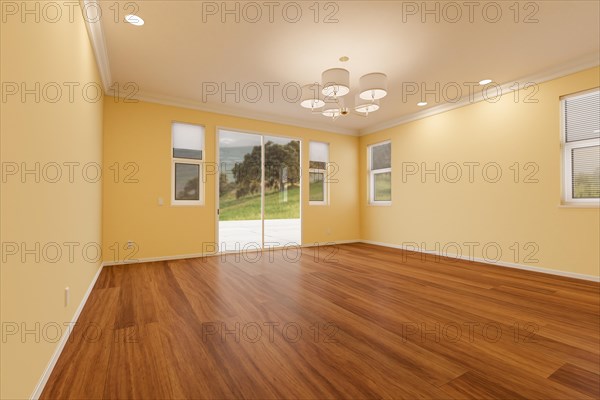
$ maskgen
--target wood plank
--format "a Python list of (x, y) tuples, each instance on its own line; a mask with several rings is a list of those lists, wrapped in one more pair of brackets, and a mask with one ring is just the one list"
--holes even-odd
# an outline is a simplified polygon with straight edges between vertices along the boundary
[(592, 372), (571, 364), (566, 363), (553, 374), (548, 378), (553, 381), (569, 387), (597, 399), (600, 398), (600, 375), (596, 372)]
[[(250, 258), (232, 255), (121, 266), (105, 267), (81, 315), (79, 324), (96, 323), (108, 334), (99, 341), (81, 340), (81, 329), (75, 331), (46, 386), (42, 398), (159, 398), (163, 399), (206, 398), (306, 398), (470, 399), (475, 398), (587, 399), (598, 398), (598, 373), (600, 369), (600, 284), (452, 259), (423, 259), (419, 254), (365, 244), (303, 249), (300, 258), (292, 262), (279, 251), (254, 254)], [(443, 332), (449, 326), (465, 327), (458, 339)], [(497, 340), (481, 329), (492, 325), (503, 332)], [(294, 339), (295, 326), (301, 330), (300, 338)], [(468, 324), (480, 328), (468, 333)], [(536, 329), (527, 332), (528, 322)], [(261, 336), (256, 340), (257, 326)]]
[(114, 333), (113, 326), (117, 310), (117, 304), (120, 288), (108, 288), (106, 289), (94, 289), (90, 295), (79, 319), (58, 361), (40, 398), (45, 399), (95, 399), (102, 398), (106, 379), (109, 372), (109, 361), (111, 348), (114, 340)]

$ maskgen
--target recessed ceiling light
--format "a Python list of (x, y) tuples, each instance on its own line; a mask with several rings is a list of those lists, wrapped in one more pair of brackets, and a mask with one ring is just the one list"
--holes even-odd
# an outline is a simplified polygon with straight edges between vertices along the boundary
[(482, 80), (478, 83), (481, 85), (486, 85), (492, 82), (492, 80), (490, 79), (486, 79)]
[(428, 105), (427, 104), (429, 103), (425, 102), (420, 102), (416, 104), (421, 107)]
[(343, 56), (339, 58), (339, 61), (344, 62), (345, 62), (349, 61), (349, 57), (345, 56)]
[(136, 26), (140, 26), (144, 25), (144, 20), (140, 17), (136, 15), (130, 14), (125, 16), (125, 21), (131, 24)]

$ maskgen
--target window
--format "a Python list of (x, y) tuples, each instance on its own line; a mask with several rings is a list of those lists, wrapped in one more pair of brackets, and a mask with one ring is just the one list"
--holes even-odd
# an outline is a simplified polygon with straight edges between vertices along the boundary
[(576, 204), (599, 204), (600, 194), (600, 90), (595, 90), (563, 97), (561, 101), (562, 126), (563, 164), (564, 187), (563, 199), (565, 203)]
[(320, 142), (311, 142), (309, 144), (309, 204), (318, 205), (323, 205), (328, 204), (328, 188), (327, 171), (329, 159), (329, 144)]
[(379, 205), (387, 205), (391, 204), (391, 142), (387, 141), (382, 143), (375, 144), (368, 147), (369, 182), (369, 200), (370, 204)]
[(203, 126), (174, 122), (172, 127), (172, 205), (203, 205), (202, 188), (202, 168), (204, 141), (204, 130)]

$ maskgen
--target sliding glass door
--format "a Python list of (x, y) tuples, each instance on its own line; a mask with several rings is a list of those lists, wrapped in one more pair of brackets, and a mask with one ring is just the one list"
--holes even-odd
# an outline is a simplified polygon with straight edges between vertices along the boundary
[(220, 252), (247, 250), (268, 247), (278, 247), (301, 243), (300, 204), (300, 141), (286, 138), (267, 136), (224, 130), (219, 130), (219, 199), (218, 224), (219, 248)]
[(262, 247), (262, 194), (261, 190), (262, 172), (262, 139), (261, 135), (244, 134), (227, 131), (219, 131), (219, 138), (219, 233), (219, 251), (233, 251), (253, 245)]
[(300, 210), (300, 141), (285, 138), (271, 137), (265, 136), (264, 143), (265, 162), (264, 167), (265, 174), (264, 231), (265, 246), (279, 247), (291, 244), (300, 244), (301, 239)]

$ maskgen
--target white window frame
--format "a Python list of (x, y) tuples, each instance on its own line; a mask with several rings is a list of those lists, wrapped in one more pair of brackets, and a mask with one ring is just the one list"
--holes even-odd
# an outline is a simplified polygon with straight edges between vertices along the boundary
[(567, 142), (567, 138), (565, 114), (565, 100), (570, 98), (587, 96), (600, 90), (597, 88), (594, 89), (560, 97), (561, 134), (562, 172), (562, 202), (564, 205), (585, 206), (600, 206), (600, 199), (581, 199), (573, 197), (572, 162), (572, 150), (580, 148), (600, 146), (600, 138), (596, 138), (571, 142)]
[[(372, 167), (372, 149), (375, 147), (388, 144), (391, 146), (391, 140), (387, 140), (385, 141), (372, 144), (367, 147), (368, 180), (368, 201), (370, 205), (379, 206), (389, 206), (392, 204), (392, 200), (387, 201), (375, 200), (375, 176), (380, 174), (387, 173), (392, 173), (392, 160), (390, 157), (390, 167), (381, 169), (373, 170)], [(392, 181), (390, 181), (390, 198), (393, 199), (392, 194)], [(391, 147), (390, 150), (391, 153)]]
[[(206, 130), (204, 125), (195, 124), (186, 122), (176, 121), (172, 121), (171, 126), (171, 144), (170, 148), (171, 160), (171, 206), (202, 206), (205, 204), (204, 193), (204, 168), (203, 168), (205, 157), (205, 152)], [(203, 133), (202, 136), (202, 159), (200, 160), (174, 157), (174, 142), (173, 125), (174, 123), (192, 125), (202, 128)], [(176, 164), (196, 165), (198, 167), (199, 175), (199, 200), (176, 200)]]
[[(308, 189), (309, 197), (309, 205), (320, 206), (324, 206), (329, 205), (329, 183), (328, 179), (329, 163), (330, 144), (326, 142), (310, 141), (309, 144), (309, 185)], [(328, 152), (327, 157), (328, 161), (326, 163), (325, 169), (310, 168), (310, 142), (321, 143), (326, 144)], [(323, 200), (321, 201), (310, 200), (310, 173), (323, 173)]]
[[(322, 205), (329, 205), (329, 198), (328, 194), (329, 192), (328, 188), (327, 173), (327, 169), (321, 169), (309, 168), (309, 205), (315, 205), (317, 206)], [(323, 183), (322, 181), (323, 189), (323, 200), (321, 201), (314, 200), (310, 200), (310, 173), (316, 173), (323, 174)]]

